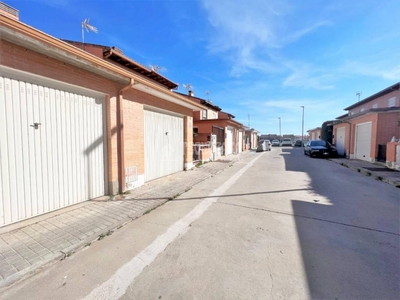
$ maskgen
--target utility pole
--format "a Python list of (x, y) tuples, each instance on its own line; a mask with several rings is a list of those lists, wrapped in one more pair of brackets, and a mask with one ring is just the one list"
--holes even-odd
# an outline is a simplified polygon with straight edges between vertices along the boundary
[(305, 106), (301, 106), (302, 110), (302, 147), (304, 147), (304, 110)]
[(279, 134), (280, 142), (282, 142), (281, 129), (281, 117), (278, 117), (279, 121)]

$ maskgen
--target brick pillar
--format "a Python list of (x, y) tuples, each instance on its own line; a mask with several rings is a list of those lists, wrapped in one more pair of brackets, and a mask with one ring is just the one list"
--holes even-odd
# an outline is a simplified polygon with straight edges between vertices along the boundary
[(106, 101), (107, 135), (107, 153), (108, 175), (108, 193), (112, 195), (117, 194), (119, 190), (118, 171), (118, 153), (117, 124), (116, 116), (117, 104), (117, 97), (111, 96), (112, 97), (107, 97)]
[(185, 116), (184, 119), (184, 164), (185, 170), (189, 170), (189, 169), (193, 168), (193, 118), (189, 116)]

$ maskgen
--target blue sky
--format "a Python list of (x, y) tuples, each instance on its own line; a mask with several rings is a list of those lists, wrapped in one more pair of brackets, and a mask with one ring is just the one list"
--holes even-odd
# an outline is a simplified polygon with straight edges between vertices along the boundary
[(119, 47), (129, 57), (147, 66), (156, 65), (164, 67), (163, 75), (180, 85), (178, 91), (186, 92), (181, 84), (192, 84), (196, 96), (210, 100), (225, 111), (235, 115), (237, 121), (259, 130), (262, 134), (279, 133), (279, 117), (281, 118), (282, 134), (301, 134), (302, 110), (299, 106), (305, 106), (305, 131), (319, 126), (326, 120), (331, 120), (345, 113), (344, 108), (358, 101), (357, 93), (361, 91), (361, 100), (395, 83), (400, 81), (400, 0), (331, 1), (325, 0), (248, 0), (244, 1), (226, 0), (96, 0), (28, 0), (22, 1), (2, 0), (7, 4), (19, 10), (21, 21), (55, 37), (82, 41), (81, 22), (86, 18), (90, 18), (90, 24), (98, 28), (98, 34), (85, 32), (85, 42)]

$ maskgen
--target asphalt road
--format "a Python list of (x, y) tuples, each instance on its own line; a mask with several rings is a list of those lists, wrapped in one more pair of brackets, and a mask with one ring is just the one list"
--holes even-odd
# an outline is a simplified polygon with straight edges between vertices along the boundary
[(259, 153), (235, 164), (224, 172), (196, 186), (185, 194), (118, 230), (113, 234), (17, 285), (2, 295), (2, 299), (157, 299), (396, 299), (400, 293), (400, 194), (396, 188), (323, 159), (314, 159), (303, 155), (301, 148), (279, 148), (269, 152)]

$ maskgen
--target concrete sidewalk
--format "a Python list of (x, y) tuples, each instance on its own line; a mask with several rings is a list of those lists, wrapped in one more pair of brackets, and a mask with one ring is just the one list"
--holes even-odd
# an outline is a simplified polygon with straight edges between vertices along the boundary
[(392, 185), (396, 187), (400, 188), (400, 171), (390, 169), (386, 167), (384, 163), (378, 163), (380, 162), (372, 163), (360, 160), (353, 159), (339, 158), (334, 158), (330, 160), (343, 166), (351, 169), (355, 171), (363, 174), (367, 176), (370, 176), (376, 179)]
[(119, 195), (112, 200), (108, 197), (104, 197), (79, 204), (8, 226), (0, 228), (0, 289), (4, 288), (47, 265), (68, 257), (81, 248), (110, 234), (121, 226), (135, 219), (192, 188), (196, 184), (217, 174), (228, 168), (234, 163), (249, 156), (254, 155), (255, 151), (247, 151), (237, 155), (231, 155), (214, 162), (207, 163), (188, 171), (179, 172), (150, 182), (134, 190), (129, 194)]

